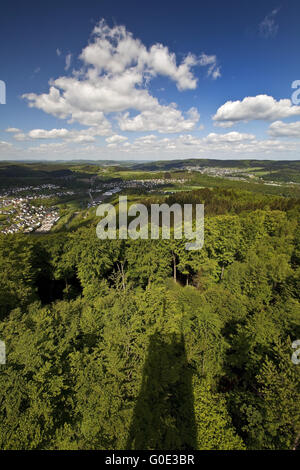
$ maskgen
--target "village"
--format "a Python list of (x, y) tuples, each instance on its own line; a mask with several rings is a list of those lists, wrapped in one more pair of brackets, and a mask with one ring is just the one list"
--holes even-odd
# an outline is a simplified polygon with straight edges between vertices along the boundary
[(214, 167), (190, 166), (186, 166), (185, 169), (190, 172), (195, 171), (209, 176), (226, 178), (232, 180), (246, 181), (250, 178), (257, 178), (252, 174), (247, 172), (239, 168), (230, 168)]
[[(154, 191), (156, 187), (172, 184), (183, 184), (187, 181), (184, 179), (167, 179), (160, 178), (156, 179), (138, 179), (119, 181), (115, 183), (103, 183), (101, 188), (91, 188), (87, 191), (91, 200), (88, 204), (88, 208), (96, 206), (104, 200), (102, 199), (112, 196), (117, 193), (118, 193), (124, 189), (132, 189), (143, 188), (149, 192)], [(93, 193), (102, 193), (100, 196), (93, 197)], [(103, 188), (105, 191), (103, 192)]]
[(29, 198), (21, 198), (4, 199), (0, 201), (0, 213), (1, 219), (0, 232), (4, 234), (10, 234), (20, 232), (28, 233), (35, 231), (46, 232), (50, 231), (52, 227), (59, 219), (59, 215), (58, 210), (52, 207), (36, 206), (29, 204)]
[[(60, 218), (58, 207), (48, 207), (33, 202), (38, 199), (41, 200), (45, 199), (71, 197), (79, 193), (74, 189), (64, 188), (54, 184), (47, 183), (34, 186), (30, 185), (25, 185), (3, 189), (0, 196), (0, 233), (9, 234), (20, 232), (29, 233), (33, 232), (40, 233), (48, 233)], [(95, 207), (105, 199), (107, 199), (125, 189), (136, 188), (142, 188), (150, 192), (160, 186), (177, 183), (185, 183), (184, 179), (159, 179), (137, 179), (112, 182), (101, 182), (87, 190), (88, 197), (87, 208)]]
[(62, 196), (70, 196), (75, 194), (74, 190), (69, 190), (65, 189), (60, 186), (53, 184), (40, 184), (42, 185), (33, 186), (27, 185), (29, 186), (14, 187), (7, 189), (3, 189), (1, 193), (0, 192), (0, 197), (8, 197), (13, 196), (19, 194), (26, 196), (26, 199), (31, 200), (38, 198), (41, 199), (45, 199), (53, 197)]

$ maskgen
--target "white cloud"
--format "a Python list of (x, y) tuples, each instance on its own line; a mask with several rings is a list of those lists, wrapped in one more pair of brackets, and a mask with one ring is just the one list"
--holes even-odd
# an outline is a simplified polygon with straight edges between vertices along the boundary
[(217, 64), (217, 59), (215, 55), (211, 55), (209, 56), (203, 53), (202, 53), (199, 60), (199, 64), (202, 66), (209, 66), (208, 70), (207, 75), (212, 77), (214, 80), (220, 77), (221, 77), (220, 67)]
[[(27, 94), (23, 96), (28, 100), (29, 107), (35, 107), (55, 116), (62, 119), (70, 119), (67, 121), (71, 123), (76, 121), (84, 125), (91, 126), (101, 126), (107, 129), (108, 133), (110, 132), (111, 125), (105, 117), (103, 112), (96, 110), (97, 104), (92, 101), (93, 88), (88, 85), (81, 85), (76, 79), (63, 77), (57, 80), (61, 82), (61, 85), (65, 87), (65, 91), (62, 95), (60, 91), (56, 86), (51, 86), (48, 94), (46, 93), (39, 95), (32, 93)], [(76, 88), (78, 88), (80, 95), (76, 96)]]
[(17, 128), (7, 128), (5, 131), (5, 132), (10, 133), (17, 133), (21, 132), (21, 130)]
[(18, 133), (14, 135), (14, 139), (18, 141), (23, 141), (27, 140), (27, 137), (25, 133), (21, 132)]
[(263, 19), (259, 26), (259, 31), (261, 35), (262, 36), (267, 38), (276, 36), (279, 27), (277, 23), (276, 22), (276, 17), (280, 9), (281, 8), (277, 8), (273, 10)]
[(62, 51), (58, 48), (57, 47), (56, 52), (57, 56), (61, 56)]
[(70, 130), (64, 128), (47, 130), (43, 129), (33, 129), (26, 134), (21, 131), (14, 135), (15, 140), (20, 141), (37, 140), (62, 139), (68, 142), (79, 143), (94, 142), (96, 136), (100, 136), (107, 135), (106, 130), (101, 127), (95, 127), (79, 130), (72, 129)]
[(11, 148), (12, 146), (12, 144), (8, 142), (4, 141), (0, 141), (0, 149), (2, 150), (6, 150)]
[[(161, 44), (155, 44), (148, 48), (122, 26), (109, 27), (103, 20), (94, 29), (90, 43), (83, 49), (79, 58), (83, 61), (83, 67), (78, 71), (73, 71), (73, 77), (63, 76), (51, 81), (49, 92), (42, 94), (28, 93), (22, 96), (27, 99), (29, 107), (35, 107), (62, 119), (68, 119), (68, 122), (78, 122), (87, 126), (103, 126), (110, 134), (111, 126), (108, 120), (112, 113), (124, 113), (117, 116), (122, 129), (157, 130), (161, 132), (181, 132), (185, 130), (191, 131), (196, 123), (197, 111), (192, 108), (185, 117), (174, 105), (161, 105), (156, 97), (151, 95), (147, 86), (152, 77), (159, 75), (165, 76), (174, 81), (179, 90), (194, 89), (197, 85), (197, 79), (193, 73), (192, 69), (197, 66), (208, 67), (208, 75), (215, 80), (221, 74), (217, 61), (216, 56), (203, 54), (198, 57), (190, 53), (178, 65), (174, 53), (170, 52), (168, 48)], [(134, 110), (138, 115), (131, 114)]]
[(70, 53), (66, 55), (65, 62), (65, 71), (66, 71), (70, 68), (72, 59), (72, 54)]
[(97, 69), (99, 73), (104, 72), (111, 74), (121, 74), (126, 70), (134, 68), (143, 75), (153, 76), (160, 75), (166, 76), (175, 81), (179, 90), (190, 89), (195, 89), (197, 85), (197, 80), (191, 69), (197, 65), (205, 66), (209, 65), (212, 69), (216, 68), (217, 64), (216, 56), (209, 56), (202, 54), (199, 58), (190, 53), (184, 58), (181, 64), (177, 65), (175, 54), (169, 51), (169, 48), (159, 43), (152, 45), (148, 50), (139, 39), (135, 39), (131, 33), (127, 31), (124, 26), (115, 26), (111, 29), (103, 20), (94, 28), (93, 35), (93, 40), (82, 52), (80, 57), (86, 64), (91, 65)]
[(142, 136), (135, 139), (135, 143), (141, 142), (143, 144), (150, 144), (157, 139), (156, 135), (152, 134), (147, 135), (143, 136)]
[(273, 97), (266, 95), (258, 95), (254, 97), (246, 97), (241, 101), (228, 101), (218, 109), (216, 114), (212, 118), (219, 127), (230, 127), (235, 123), (243, 121), (245, 122), (251, 120), (260, 120), (271, 121), (290, 117), (300, 115), (300, 106), (293, 106), (290, 99), (283, 99), (276, 101)]
[(255, 140), (255, 135), (251, 134), (235, 132), (228, 132), (230, 133), (222, 134), (210, 133), (209, 135), (202, 140), (206, 141), (208, 143), (237, 143), (245, 141), (251, 141)]
[(67, 136), (69, 131), (66, 129), (61, 128), (63, 129), (53, 129), (49, 131), (48, 130), (40, 129), (35, 129), (31, 130), (28, 134), (29, 137), (33, 139), (47, 139), (65, 137)]
[(258, 139), (251, 134), (230, 132), (222, 134), (212, 133), (202, 138), (187, 133), (168, 137), (160, 137), (153, 134), (141, 136), (132, 141), (121, 139), (116, 133), (114, 138), (110, 142), (100, 143), (82, 143), (82, 145), (74, 145), (74, 139), (65, 139), (58, 141), (46, 142), (36, 145), (42, 139), (28, 139), (32, 144), (28, 147), (22, 148), (7, 142), (0, 142), (0, 155), (2, 159), (10, 158), (15, 159), (19, 158), (26, 159), (37, 158), (50, 159), (82, 159), (86, 158), (93, 159), (153, 159), (211, 158), (230, 159), (256, 158), (261, 159), (300, 159), (300, 147), (297, 141), (285, 141), (274, 139)]
[(115, 144), (123, 142), (127, 140), (127, 137), (115, 134), (105, 139), (108, 144)]
[(114, 150), (119, 157), (123, 154), (133, 156), (136, 158), (192, 158), (222, 158), (220, 159), (242, 158), (300, 158), (300, 149), (297, 142), (284, 142), (273, 139), (259, 140), (252, 134), (233, 132), (229, 132), (224, 134), (210, 133), (206, 137), (200, 138), (190, 134), (182, 134), (173, 138), (159, 138), (154, 135), (145, 136), (137, 138), (132, 142), (127, 142), (116, 145)]
[(276, 121), (270, 125), (268, 132), (271, 136), (276, 137), (293, 137), (300, 138), (300, 121), (292, 123), (284, 123), (281, 121)]
[(170, 105), (168, 106), (157, 106), (150, 110), (143, 111), (143, 112), (132, 118), (129, 117), (129, 113), (126, 113), (118, 119), (120, 129), (124, 131), (154, 131), (156, 130), (160, 133), (175, 133), (194, 130), (200, 116), (196, 108), (191, 108), (186, 114), (186, 119), (182, 114), (175, 106)]

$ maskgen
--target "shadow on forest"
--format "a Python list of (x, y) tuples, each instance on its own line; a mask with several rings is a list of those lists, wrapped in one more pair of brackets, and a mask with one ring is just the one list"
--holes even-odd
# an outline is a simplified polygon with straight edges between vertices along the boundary
[(175, 334), (169, 335), (163, 335), (157, 333), (150, 338), (148, 353), (144, 368), (141, 388), (133, 414), (126, 449), (141, 450), (165, 450), (196, 449), (197, 441), (192, 384), (192, 371), (187, 361), (183, 336)]

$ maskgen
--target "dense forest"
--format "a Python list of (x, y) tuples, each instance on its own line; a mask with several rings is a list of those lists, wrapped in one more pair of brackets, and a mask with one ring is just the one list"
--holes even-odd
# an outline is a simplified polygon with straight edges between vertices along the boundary
[(0, 366), (0, 449), (297, 449), (300, 444), (300, 366), (291, 361), (293, 341), (300, 338), (300, 201), (296, 199), (262, 195), (243, 191), (203, 189), (169, 196), (169, 203), (205, 202), (205, 241), (202, 251), (186, 251), (184, 240), (98, 240), (94, 225), (79, 227), (75, 230), (42, 235), (0, 235), (0, 338), (6, 342), (8, 364)]

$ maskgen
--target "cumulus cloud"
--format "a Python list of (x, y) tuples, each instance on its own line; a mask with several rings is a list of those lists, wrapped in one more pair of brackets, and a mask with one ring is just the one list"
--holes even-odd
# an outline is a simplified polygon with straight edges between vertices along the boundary
[(220, 77), (220, 69), (215, 55), (200, 54), (199, 58), (189, 52), (178, 65), (174, 52), (170, 52), (168, 48), (161, 44), (155, 44), (148, 48), (122, 26), (109, 27), (103, 20), (93, 30), (90, 42), (82, 51), (79, 57), (83, 64), (81, 69), (73, 72), (72, 77), (62, 76), (50, 82), (49, 93), (40, 94), (28, 93), (22, 96), (28, 101), (29, 106), (40, 109), (59, 118), (89, 126), (104, 126), (108, 131), (111, 127), (107, 117), (114, 113), (118, 113), (118, 121), (122, 130), (157, 130), (161, 132), (179, 132), (192, 129), (196, 122), (197, 111), (191, 109), (186, 116), (172, 105), (161, 105), (156, 97), (151, 95), (148, 88), (149, 80), (158, 75), (167, 77), (174, 82), (179, 90), (195, 89), (197, 85), (197, 79), (193, 72), (194, 67), (199, 66), (208, 68), (207, 74), (213, 79)]
[(202, 158), (219, 158), (223, 159), (242, 158), (300, 159), (300, 147), (298, 141), (284, 141), (277, 139), (258, 139), (251, 134), (232, 132), (225, 133), (210, 133), (205, 137), (201, 138), (189, 133), (180, 134), (176, 136), (162, 137), (152, 134), (139, 137), (132, 141), (116, 134), (106, 138), (110, 140), (103, 143), (96, 143), (82, 142), (82, 145), (73, 145), (73, 140), (66, 139), (47, 141), (41, 143), (41, 139), (30, 139), (32, 146), (21, 148), (6, 142), (0, 142), (0, 157), (5, 158), (23, 158), (68, 159), (83, 159), (87, 155), (92, 159), (125, 159), (132, 158), (139, 159), (144, 158), (151, 159)]
[(18, 141), (23, 141), (27, 140), (27, 137), (25, 133), (21, 132), (18, 133), (14, 135), (14, 139)]
[(171, 106), (155, 106), (153, 109), (144, 111), (131, 119), (128, 112), (121, 116), (118, 120), (120, 129), (124, 131), (157, 131), (160, 133), (175, 133), (193, 130), (200, 116), (196, 108), (192, 108), (187, 112), (185, 118), (182, 114), (175, 106), (169, 105)]
[(47, 130), (43, 129), (33, 129), (26, 134), (21, 131), (14, 135), (15, 140), (19, 141), (38, 140), (43, 140), (62, 139), (67, 142), (80, 143), (94, 142), (96, 136), (100, 136), (107, 135), (106, 130), (101, 127), (91, 127), (86, 129), (78, 130), (73, 129), (69, 130), (64, 128)]
[(233, 132), (229, 132), (223, 134), (211, 133), (201, 139), (191, 134), (182, 134), (173, 138), (159, 138), (155, 135), (139, 137), (132, 142), (120, 143), (117, 149), (120, 156), (123, 154), (147, 155), (152, 157), (155, 155), (159, 158), (183, 158), (200, 157), (223, 158), (265, 158), (267, 156), (280, 158), (289, 156), (293, 158), (300, 156), (300, 149), (297, 142), (283, 142), (279, 140), (271, 139), (259, 140), (252, 134)]
[(108, 144), (117, 144), (123, 142), (127, 140), (127, 137), (115, 134), (105, 139)]
[(28, 134), (29, 137), (33, 139), (49, 139), (53, 138), (66, 137), (66, 135), (70, 132), (66, 129), (61, 128), (63, 129), (54, 129), (50, 130), (38, 129), (31, 130)]
[(222, 127), (230, 127), (234, 124), (242, 121), (246, 122), (250, 120), (260, 120), (271, 121), (290, 117), (300, 115), (300, 106), (293, 106), (290, 99), (283, 99), (276, 101), (273, 97), (266, 95), (258, 95), (254, 97), (247, 97), (240, 101), (228, 101), (218, 109), (216, 113), (213, 117), (216, 125)]
[(186, 55), (181, 64), (177, 65), (176, 55), (168, 50), (169, 48), (159, 43), (152, 45), (148, 50), (139, 39), (135, 39), (131, 33), (127, 31), (124, 26), (115, 26), (111, 29), (103, 20), (94, 28), (93, 35), (93, 40), (82, 52), (80, 57), (85, 63), (94, 67), (100, 72), (104, 72), (115, 75), (124, 73), (126, 70), (134, 68), (140, 74), (150, 77), (158, 75), (166, 76), (175, 82), (179, 90), (191, 89), (195, 89), (197, 85), (197, 80), (191, 69), (197, 65), (208, 66), (211, 68), (210, 76), (217, 66), (217, 61), (216, 56), (208, 56), (204, 54), (198, 57), (190, 53)]
[(281, 8), (278, 8), (274, 9), (268, 14), (266, 16), (263, 20), (259, 25), (259, 29), (260, 35), (267, 38), (276, 36), (279, 27), (277, 23), (276, 22), (276, 17), (280, 9)]
[(270, 136), (277, 137), (291, 137), (300, 138), (300, 121), (292, 123), (284, 123), (281, 121), (276, 121), (270, 125), (268, 132)]
[(251, 134), (235, 132), (228, 132), (230, 133), (223, 134), (209, 133), (207, 137), (203, 139), (205, 142), (210, 143), (237, 143), (245, 141), (251, 141), (255, 140), (255, 135)]
[(17, 128), (7, 128), (5, 131), (5, 132), (10, 133), (17, 133), (21, 132), (21, 130)]
[[(92, 100), (93, 88), (86, 83), (81, 85), (76, 79), (63, 77), (55, 81), (60, 83), (64, 87), (64, 93), (61, 94), (60, 90), (55, 86), (51, 86), (49, 92), (39, 95), (32, 93), (24, 95), (28, 102), (30, 107), (35, 107), (55, 116), (62, 119), (68, 119), (68, 123), (78, 122), (87, 126), (101, 126), (105, 128), (110, 132), (111, 125), (104, 115), (103, 111), (97, 109), (97, 103)], [(77, 87), (80, 94), (77, 97), (76, 92)]]

